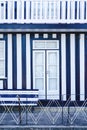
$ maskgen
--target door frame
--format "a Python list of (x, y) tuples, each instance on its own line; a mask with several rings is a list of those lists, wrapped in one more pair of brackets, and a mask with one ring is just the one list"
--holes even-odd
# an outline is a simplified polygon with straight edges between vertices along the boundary
[[(32, 53), (31, 52), (32, 56), (31, 54), (31, 60), (32, 64), (30, 65), (32, 65), (31, 70), (31, 76), (32, 74), (31, 79), (32, 89), (35, 89), (33, 82), (33, 69), (34, 71), (33, 62), (33, 52), (36, 51), (45, 51), (43, 52), (47, 53), (47, 51), (58, 51), (59, 53), (59, 76), (60, 74), (59, 79), (59, 99), (57, 100), (61, 100), (61, 82), (60, 84), (61, 80), (60, 82), (61, 78), (61, 72), (60, 68), (61, 70), (60, 64), (61, 66), (61, 58), (60, 60), (61, 56), (61, 49), (60, 51), (61, 46), (59, 40), (58, 39), (54, 40), (55, 39), (50, 40), (47, 40), (42, 39), (42, 40), (38, 39), (36, 40), (32, 40), (32, 43), (33, 43), (35, 43), (35, 41), (39, 41), (37, 42), (43, 41), (41, 42), (45, 41), (43, 42), (46, 43), (46, 40), (48, 42), (49, 41), (49, 42), (52, 41), (56, 41), (57, 43), (57, 48), (55, 49), (56, 48), (51, 49), (53, 48), (49, 49), (48, 47), (48, 49), (44, 48), (46, 49), (40, 48), (38, 48), (38, 49), (33, 46), (35, 45), (32, 44)], [(47, 98), (47, 90), (45, 89), (45, 96), (43, 97), (46, 97), (42, 99), (46, 100)], [(46, 79), (47, 80), (45, 75), (45, 87), (46, 89), (47, 87), (46, 85), (47, 83)], [(46, 59), (45, 57), (45, 61), (46, 63)], [(46, 71), (46, 69), (44, 70)], [(45, 55), (46, 55), (46, 54), (45, 53)], [(46, 73), (47, 72), (45, 72), (45, 73)]]

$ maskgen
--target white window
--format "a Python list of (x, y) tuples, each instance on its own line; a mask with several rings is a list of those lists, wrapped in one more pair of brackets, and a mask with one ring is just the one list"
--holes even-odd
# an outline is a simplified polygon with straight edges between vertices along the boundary
[(1, 40), (0, 43), (0, 78), (4, 78), (5, 76), (5, 41)]
[(57, 40), (34, 40), (33, 45), (33, 49), (59, 49), (59, 41)]

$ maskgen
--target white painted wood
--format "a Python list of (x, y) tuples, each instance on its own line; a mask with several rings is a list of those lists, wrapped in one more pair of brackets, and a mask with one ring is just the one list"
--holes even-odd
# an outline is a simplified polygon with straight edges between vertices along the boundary
[(57, 38), (57, 34), (52, 34), (52, 38)]
[(34, 5), (35, 11), (35, 19), (38, 19), (38, 1), (35, 1), (35, 7)]
[(51, 19), (51, 1), (49, 1), (49, 19)]
[(1, 14), (2, 16), (1, 9), (1, 0), (0, 3), (0, 19), (2, 19)]
[(46, 21), (47, 17), (47, 1), (44, 1), (45, 8), (44, 9), (44, 18)]
[(80, 5), (79, 6), (79, 1), (77, 1), (77, 18), (75, 19), (79, 20), (79, 13), (80, 13), (79, 9)]
[(8, 76), (8, 89), (12, 89), (13, 88), (12, 75), (12, 34), (8, 34), (8, 74), (7, 72)]
[(75, 101), (75, 93), (76, 95), (75, 88), (76, 88), (75, 85), (75, 34), (71, 34), (70, 37), (70, 63), (71, 67), (70, 65), (71, 75), (71, 100)]
[[(0, 97), (0, 101), (11, 101), (15, 103), (16, 101), (18, 101), (18, 97), (14, 97), (14, 98), (10, 97), (11, 95), (9, 95), (9, 97), (6, 98), (6, 97), (3, 98), (3, 97)], [(20, 101), (22, 103), (23, 101), (37, 101), (37, 98), (20, 98)], [(1, 83), (0, 83), (0, 86), (1, 86)], [(1, 82), (1, 81), (0, 81)]]
[(21, 34), (17, 34), (16, 36), (17, 40), (17, 89), (22, 89), (22, 45)]
[(80, 18), (83, 22), (84, 18), (84, 8), (85, 10), (84, 4), (84, 0), (82, 1), (80, 1)]
[(26, 1), (26, 20), (28, 21), (30, 18), (30, 1)]
[(31, 56), (30, 52), (31, 54), (30, 50), (31, 52), (30, 47), (30, 34), (26, 34), (26, 89), (31, 89), (31, 67), (30, 54)]
[(80, 100), (84, 100), (85, 98), (85, 66), (84, 63), (85, 65), (84, 51), (85, 41), (84, 34), (80, 34)]
[(37, 32), (34, 36), (34, 38), (39, 38), (39, 34)]
[[(20, 1), (17, 1), (17, 21), (20, 21), (21, 15), (20, 13), (21, 3)], [(21, 11), (22, 11), (22, 10), (21, 9)]]
[(22, 5), (21, 8), (22, 20), (21, 22), (23, 22), (24, 18), (24, 0), (21, 1)]
[(3, 34), (0, 34), (0, 38), (3, 38)]
[(3, 89), (3, 80), (0, 80), (0, 89)]
[[(45, 51), (33, 51), (33, 88), (35, 89), (39, 89), (39, 99), (45, 99)], [(44, 69), (41, 69), (42, 68)]]
[(71, 14), (70, 6), (70, 2), (72, 1), (68, 1), (67, 12), (67, 19), (68, 21), (67, 22), (71, 21), (70, 20), (70, 12)]
[(12, 1), (13, 8), (12, 9), (12, 18), (14, 22), (14, 16), (15, 10), (14, 5), (14, 1)]
[(2, 40), (0, 42), (0, 78), (5, 78), (5, 42), (6, 41)]
[[(87, 6), (87, 1), (83, 0), (54, 0), (56, 1), (50, 0), (39, 0), (35, 1), (31, 0), (3, 0), (3, 3), (1, 0), (0, 9), (0, 23), (86, 23), (87, 21), (87, 7), (86, 10), (86, 19), (84, 19), (85, 7), (85, 1)], [(14, 3), (17, 2), (17, 19), (15, 19), (15, 8)], [(24, 18), (24, 2), (26, 2), (26, 18)], [(6, 2), (8, 6), (7, 10), (7, 14), (8, 18), (6, 20)], [(66, 2), (67, 4), (67, 14), (66, 13)], [(75, 5), (77, 5), (76, 8), (77, 8), (75, 11)], [(1, 6), (2, 4), (5, 6)], [(67, 16), (67, 20), (66, 18), (66, 14)], [(61, 13), (61, 18), (60, 16)], [(76, 19), (75, 17), (76, 14)], [(42, 18), (43, 16), (43, 20)]]
[(40, 3), (40, 19), (44, 18), (43, 17), (42, 14), (43, 16), (42, 12), (43, 8), (42, 10), (43, 4), (43, 0), (41, 0)]
[[(1, 95), (6, 95), (7, 93), (8, 96), (13, 94), (18, 95), (22, 95), (24, 94), (27, 95), (25, 94), (29, 95), (27, 94), (33, 95), (34, 94), (38, 95), (38, 91), (36, 90), (37, 91), (28, 90), (30, 91), (26, 90), (25, 91), (23, 90), (17, 90), (19, 91), (15, 90), (3, 90), (5, 91), (0, 91), (0, 95), (3, 94)], [(2, 94), (2, 92), (3, 92), (3, 93)]]
[(43, 34), (43, 38), (48, 38), (48, 34)]
[(75, 0), (72, 0), (71, 3), (71, 19), (74, 23), (75, 17)]
[(57, 19), (60, 20), (60, 0), (58, 0), (57, 5), (58, 9), (57, 7)]
[(2, 11), (3, 15), (3, 20), (7, 19), (6, 18), (6, 13), (5, 12), (6, 6), (6, 2), (3, 2), (3, 4), (4, 4), (2, 8), (3, 8), (3, 13)]
[(7, 9), (8, 16), (8, 20), (12, 19), (11, 18), (11, 1), (8, 1), (8, 11)]
[(47, 51), (47, 73), (46, 71), (47, 79), (47, 99), (58, 99), (59, 100), (60, 92), (60, 88), (59, 85), (60, 87), (59, 82), (59, 51), (57, 50), (58, 51), (53, 50), (49, 51), (51, 50)]
[(61, 14), (62, 22), (64, 22), (65, 18), (65, 12), (66, 14), (65, 7), (65, 2), (66, 4), (65, 0), (63, 0), (62, 3), (62, 13)]
[(31, 20), (35, 19), (34, 18), (34, 1), (31, 1)]
[(61, 86), (62, 98), (64, 100), (66, 100), (66, 35), (65, 34), (61, 34), (61, 79), (62, 79), (61, 84), (62, 88)]

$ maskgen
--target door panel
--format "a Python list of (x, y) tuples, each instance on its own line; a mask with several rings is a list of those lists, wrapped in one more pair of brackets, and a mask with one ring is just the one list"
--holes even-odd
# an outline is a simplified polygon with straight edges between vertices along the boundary
[(39, 98), (42, 99), (59, 99), (59, 51), (57, 50), (58, 51), (54, 50), (55, 51), (49, 50), (51, 51), (47, 50), (42, 51), (38, 50), (40, 51), (35, 50), (37, 51), (33, 51), (33, 83), (34, 89), (39, 89)]
[(47, 76), (47, 99), (59, 99), (59, 51), (47, 51), (47, 73), (48, 71)]
[(33, 83), (34, 89), (39, 89), (39, 97), (40, 99), (44, 99), (45, 97), (45, 52), (43, 51), (34, 51), (33, 54)]

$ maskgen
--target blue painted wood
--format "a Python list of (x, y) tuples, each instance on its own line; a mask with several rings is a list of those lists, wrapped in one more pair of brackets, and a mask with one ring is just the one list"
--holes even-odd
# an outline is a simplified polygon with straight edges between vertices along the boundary
[[(8, 45), (7, 41), (8, 37), (7, 39), (7, 34), (4, 34), (4, 36), (3, 40), (5, 40), (5, 77), (7, 77), (7, 71), (8, 71), (7, 69), (8, 65), (7, 67), (8, 58), (7, 51)], [(7, 89), (7, 80), (3, 80), (3, 89)]]
[(17, 91), (16, 89), (16, 91), (10, 90), (6, 91), (0, 91), (0, 103), (1, 107), (3, 105), (8, 105), (6, 106), (11, 105), (11, 106), (14, 105), (20, 105), (18, 104), (23, 105), (37, 105), (38, 101), (38, 90), (31, 90), (33, 91), (29, 90), (23, 91), (23, 92), (20, 90)]
[(26, 89), (26, 35), (24, 34), (22, 34), (22, 89)]
[(87, 32), (85, 35), (85, 100), (87, 97)]
[[(22, 28), (23, 29), (22, 32), (27, 29), (30, 29), (28, 30), (32, 29), (31, 32), (35, 29), (38, 29), (36, 30), (41, 29), (49, 29), (48, 31), (50, 31), (50, 29), (56, 29), (61, 29), (61, 33), (63, 29), (80, 29), (84, 29), (84, 31), (87, 31), (86, 28), (87, 30), (87, 24), (86, 23), (84, 24), (77, 24), (79, 23), (73, 24), (15, 24), (17, 23), (11, 24), (7, 24), (3, 23), (5, 24), (0, 24), (0, 30), (5, 29), (6, 32), (8, 28), (9, 29), (15, 30), (13, 29), (17, 30), (15, 29), (20, 29), (20, 32)], [(68, 30), (64, 31), (66, 32)]]
[(79, 34), (76, 34), (75, 41), (76, 42), (75, 47), (75, 64), (76, 62), (75, 67), (75, 71), (76, 73), (75, 72), (76, 78), (76, 100), (80, 100), (80, 54), (79, 56), (80, 51), (79, 38)]
[(13, 73), (12, 72), (13, 75), (13, 88), (14, 90), (17, 89), (17, 56), (16, 43), (16, 34), (13, 34), (12, 39), (12, 44), (13, 42), (12, 47), (12, 57), (13, 65), (13, 69), (12, 67)]
[(68, 100), (71, 94), (71, 90), (70, 86), (71, 88), (70, 76), (71, 78), (70, 73), (70, 34), (68, 34), (70, 33), (66, 34), (66, 87), (67, 91), (66, 89), (67, 93), (66, 91), (67, 96), (67, 100)]

